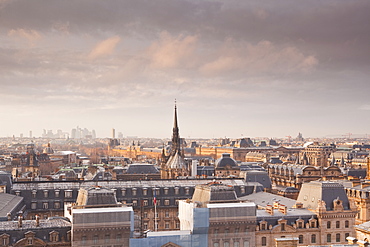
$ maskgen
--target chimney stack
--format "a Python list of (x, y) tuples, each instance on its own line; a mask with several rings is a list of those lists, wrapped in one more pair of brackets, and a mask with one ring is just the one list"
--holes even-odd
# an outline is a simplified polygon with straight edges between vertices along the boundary
[(21, 228), (22, 228), (22, 223), (23, 217), (21, 212), (18, 217), (18, 227)]
[(38, 215), (36, 215), (36, 227), (39, 227), (40, 225), (40, 216)]
[(11, 217), (12, 219), (11, 214), (12, 213), (7, 213), (7, 220), (10, 221), (11, 221)]

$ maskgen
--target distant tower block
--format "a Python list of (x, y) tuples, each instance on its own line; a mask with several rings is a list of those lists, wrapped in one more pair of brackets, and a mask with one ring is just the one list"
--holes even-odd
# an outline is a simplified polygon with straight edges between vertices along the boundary
[(29, 138), (32, 138), (32, 131), (29, 131)]
[(113, 128), (112, 127), (111, 134), (112, 139), (115, 139), (115, 129)]

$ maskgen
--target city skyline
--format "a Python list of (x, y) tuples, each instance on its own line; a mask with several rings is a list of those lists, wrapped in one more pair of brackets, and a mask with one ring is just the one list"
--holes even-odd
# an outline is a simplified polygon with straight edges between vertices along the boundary
[(0, 4), (0, 86), (2, 122), (0, 136), (27, 135), (31, 129), (34, 136), (41, 136), (43, 129), (70, 131), (77, 126), (96, 130), (97, 137), (110, 137), (111, 127), (127, 136), (170, 138), (172, 129), (174, 100), (177, 99), (180, 134), (184, 138), (253, 137), (295, 137), (300, 132), (306, 137), (321, 137), (330, 135), (367, 134), (370, 117), (369, 81), (370, 71), (369, 17), (370, 2), (361, 0), (347, 1), (310, 1), (298, 3), (290, 0), (261, 2), (257, 1), (172, 1), (166, 0), (153, 2), (141, 1), (75, 1), (72, 5), (62, 1), (22, 1), (2, 0)]

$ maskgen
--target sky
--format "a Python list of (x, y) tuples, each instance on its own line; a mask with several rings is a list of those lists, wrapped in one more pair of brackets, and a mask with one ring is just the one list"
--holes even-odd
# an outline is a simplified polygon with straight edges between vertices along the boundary
[(95, 130), (99, 137), (110, 137), (111, 127), (127, 136), (170, 138), (172, 133), (174, 101), (177, 101), (180, 135), (185, 138), (296, 137), (300, 131), (306, 137), (353, 134), (370, 134), (370, 0), (309, 0), (268, 0), (264, 1), (214, 0), (103, 0), (49, 1), (37, 0), (0, 0), (0, 95), (1, 109), (0, 136), (19, 136), (22, 132), (26, 137), (31, 129), (34, 136), (40, 136), (43, 129), (70, 131), (77, 126)]

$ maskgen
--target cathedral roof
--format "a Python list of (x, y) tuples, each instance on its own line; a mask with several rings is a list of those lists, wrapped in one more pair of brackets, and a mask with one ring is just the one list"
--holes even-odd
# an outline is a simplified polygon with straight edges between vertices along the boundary
[(183, 158), (179, 153), (178, 150), (174, 155), (170, 156), (170, 157), (166, 164), (167, 167), (173, 169), (184, 169), (186, 168), (186, 164), (184, 159)]

